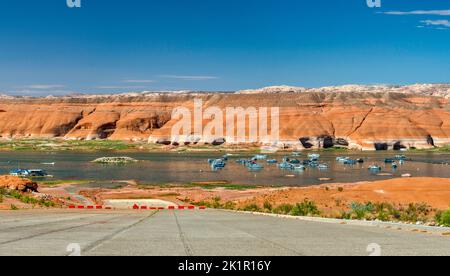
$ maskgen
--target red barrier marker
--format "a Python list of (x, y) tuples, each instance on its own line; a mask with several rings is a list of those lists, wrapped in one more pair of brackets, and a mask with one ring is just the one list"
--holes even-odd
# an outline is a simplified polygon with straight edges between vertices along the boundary
[(77, 207), (75, 206), (69, 206), (69, 209), (75, 209)]
[(88, 206), (87, 209), (94, 209), (94, 206)]
[(101, 206), (96, 206), (96, 209), (103, 209), (103, 207)]
[(141, 206), (142, 211), (143, 210), (147, 210), (149, 208), (146, 206)]
[(112, 210), (112, 207), (105, 207), (106, 210)]
[(195, 209), (195, 206), (190, 206), (187, 208), (191, 210)]
[(175, 208), (175, 206), (169, 206), (168, 209), (170, 210), (174, 210)]
[(199, 209), (201, 210), (205, 210), (207, 208), (204, 206), (200, 206)]
[(84, 209), (86, 207), (82, 206), (78, 206), (78, 209)]
[(179, 211), (180, 210), (184, 210), (185, 208), (185, 206), (178, 206)]
[(138, 210), (139, 208), (139, 207), (136, 203), (133, 207), (134, 210)]
[(158, 207), (158, 210), (164, 210), (166, 208), (162, 207)]

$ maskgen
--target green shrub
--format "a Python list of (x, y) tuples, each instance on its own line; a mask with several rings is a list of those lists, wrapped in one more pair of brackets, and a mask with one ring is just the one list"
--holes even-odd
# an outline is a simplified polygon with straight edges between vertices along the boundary
[(221, 198), (220, 197), (217, 197), (213, 198), (212, 206), (210, 207), (217, 209), (221, 208), (222, 206), (221, 202)]
[(272, 211), (273, 207), (271, 203), (269, 201), (265, 201), (263, 207), (265, 210)]
[(341, 214), (340, 218), (343, 219), (348, 220), (352, 219), (352, 212), (347, 212), (343, 211)]
[(227, 202), (223, 205), (223, 209), (231, 210), (235, 210), (236, 208), (236, 203), (229, 201)]
[(252, 212), (259, 212), (262, 210), (255, 204), (250, 204), (246, 206), (241, 210), (245, 211)]
[(282, 204), (271, 211), (276, 214), (286, 215), (290, 214), (294, 206), (290, 204)]
[(450, 227), (450, 210), (443, 212), (438, 212), (436, 215), (436, 222), (443, 226)]
[(316, 202), (314, 202), (307, 200), (303, 200), (305, 201), (301, 203), (297, 203), (293, 208), (290, 213), (293, 216), (313, 216), (320, 215), (320, 212), (315, 203)]
[(377, 218), (378, 220), (383, 221), (389, 221), (390, 219), (389, 220), (389, 215), (388, 213), (384, 211), (380, 211), (379, 213), (378, 211)]
[(353, 202), (350, 207), (353, 212), (356, 216), (356, 218), (360, 220), (365, 218), (367, 213), (372, 213), (375, 209), (374, 205), (371, 203), (364, 204)]

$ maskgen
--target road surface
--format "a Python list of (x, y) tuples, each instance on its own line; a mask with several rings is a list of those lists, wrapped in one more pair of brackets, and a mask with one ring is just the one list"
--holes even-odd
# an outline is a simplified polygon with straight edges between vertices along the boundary
[(54, 210), (50, 211), (0, 211), (0, 255), (120, 255), (133, 256), (137, 255), (154, 256), (275, 256), (368, 255), (368, 245), (382, 255), (450, 255), (450, 237), (437, 234), (414, 232), (410, 230), (386, 229), (375, 227), (321, 223), (212, 210), (176, 211), (75, 211)]

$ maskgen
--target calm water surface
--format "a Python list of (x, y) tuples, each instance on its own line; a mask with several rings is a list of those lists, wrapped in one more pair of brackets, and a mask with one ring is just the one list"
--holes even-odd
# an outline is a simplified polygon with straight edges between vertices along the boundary
[[(234, 161), (240, 158), (250, 157), (253, 155), (238, 155), (231, 157), (226, 168), (222, 171), (212, 172), (207, 162), (208, 158), (218, 158), (222, 154), (162, 153), (90, 153), (60, 152), (54, 153), (31, 152), (0, 152), (0, 174), (7, 174), (10, 170), (18, 167), (26, 169), (44, 169), (56, 179), (68, 180), (72, 179), (97, 181), (102, 182), (116, 180), (137, 180), (144, 184), (179, 183), (186, 183), (204, 181), (226, 181), (237, 184), (295, 186), (302, 186), (326, 183), (318, 178), (331, 178), (330, 182), (355, 182), (387, 179), (407, 174), (414, 176), (426, 176), (450, 178), (450, 167), (446, 164), (450, 162), (450, 154), (426, 153), (405, 153), (413, 161), (408, 161), (396, 170), (392, 169), (390, 165), (384, 164), (384, 159), (393, 157), (399, 153), (389, 152), (339, 153), (321, 153), (320, 163), (326, 163), (331, 167), (327, 170), (309, 168), (302, 173), (297, 173), (279, 170), (276, 165), (269, 165), (262, 161), (260, 163), (264, 165), (264, 170), (257, 172), (251, 172)], [(112, 165), (102, 165), (91, 163), (94, 159), (106, 156), (128, 156), (142, 161), (141, 162), (122, 166)], [(335, 161), (337, 157), (342, 155), (354, 158), (364, 158), (366, 162), (361, 165), (350, 166), (341, 164)], [(382, 174), (393, 174), (391, 175), (380, 175), (369, 172), (367, 166), (377, 164), (383, 167)], [(269, 158), (281, 160), (287, 154), (270, 156)], [(306, 154), (302, 154), (298, 159), (306, 159)], [(55, 162), (54, 166), (41, 164)]]

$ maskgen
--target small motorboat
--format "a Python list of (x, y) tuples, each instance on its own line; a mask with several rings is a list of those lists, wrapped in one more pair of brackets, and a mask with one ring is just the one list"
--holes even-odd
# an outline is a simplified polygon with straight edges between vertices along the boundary
[(286, 157), (285, 156), (282, 160), (282, 162), (290, 163), (288, 162), (290, 162), (290, 158)]
[(406, 161), (408, 158), (404, 155), (396, 155), (395, 158), (397, 160), (401, 160)]
[(238, 164), (245, 165), (249, 162), (247, 159), (238, 159), (240, 160), (236, 160), (237, 165)]
[(284, 163), (278, 164), (278, 166), (279, 168), (285, 170), (290, 170), (294, 169), (294, 165), (290, 163), (286, 162), (282, 162)]
[(358, 160), (348, 159), (344, 161), (343, 164), (348, 165), (355, 165), (359, 162), (356, 161)]
[(293, 165), (297, 164), (301, 164), (301, 161), (296, 159), (293, 159), (288, 162), (291, 164), (295, 164)]
[(306, 166), (302, 165), (298, 165), (300, 166), (294, 166), (294, 170), (297, 171), (302, 171), (306, 170)]
[(386, 158), (384, 162), (387, 164), (391, 164), (395, 162), (395, 160), (393, 159)]
[(336, 161), (343, 163), (350, 159), (349, 157), (338, 157), (337, 156)]
[(380, 171), (383, 169), (381, 167), (376, 165), (371, 165), (373, 166), (369, 166), (368, 169), (372, 171)]
[(252, 171), (256, 171), (261, 170), (264, 168), (262, 165), (256, 163), (252, 163), (248, 165), (247, 164), (247, 168)]
[(255, 154), (254, 159), (259, 160), (265, 160), (269, 157), (267, 155), (263, 155), (259, 154), (257, 155), (256, 156)]
[(226, 162), (222, 159), (217, 159), (213, 161), (212, 160), (211, 167), (214, 170), (219, 170), (225, 168), (226, 164)]
[(265, 161), (269, 164), (276, 164), (279, 162), (275, 159), (272, 159)]
[(318, 167), (318, 169), (325, 170), (329, 168), (330, 167), (326, 164), (319, 164)]
[(308, 154), (308, 158), (312, 161), (316, 161), (320, 158), (320, 154)]

